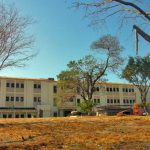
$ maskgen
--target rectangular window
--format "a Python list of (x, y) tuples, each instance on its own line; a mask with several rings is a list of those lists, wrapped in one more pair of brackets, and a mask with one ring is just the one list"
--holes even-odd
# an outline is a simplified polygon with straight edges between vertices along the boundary
[(53, 93), (57, 93), (57, 86), (53, 86)]
[(125, 90), (126, 89), (122, 88), (122, 91), (125, 92)]
[(107, 99), (107, 103), (110, 103), (109, 99)]
[(113, 103), (113, 99), (111, 99), (111, 103)]
[(95, 105), (97, 103), (95, 98), (94, 101)]
[(8, 118), (12, 118), (12, 114), (8, 114)]
[(131, 89), (129, 87), (129, 92), (131, 92)]
[(96, 91), (99, 91), (99, 87), (98, 88), (97, 86)]
[(105, 89), (109, 92), (109, 88)]
[(20, 97), (20, 101), (23, 102), (24, 101), (24, 97)]
[(18, 102), (19, 101), (19, 97), (16, 97), (16, 101)]
[(37, 97), (34, 97), (34, 102), (37, 102)]
[(80, 104), (80, 99), (77, 99), (77, 104)]
[(124, 105), (126, 102), (126, 100), (124, 98), (123, 101)]
[(31, 118), (31, 114), (28, 114), (27, 117), (30, 118)]
[(37, 86), (38, 89), (41, 89), (41, 85), (39, 83)]
[(38, 102), (41, 102), (41, 97), (38, 97)]
[(19, 88), (19, 83), (16, 83), (16, 88)]
[(134, 92), (134, 89), (132, 89), (132, 92)]
[(100, 103), (100, 99), (97, 99), (97, 103)]
[(17, 114), (16, 113), (15, 118), (19, 118), (19, 114)]
[(113, 89), (114, 93), (116, 90), (114, 87)]
[(14, 101), (14, 97), (11, 97), (11, 101)]
[(112, 88), (110, 88), (110, 92), (112, 92)]
[(120, 103), (120, 99), (119, 100), (118, 98), (117, 103)]
[(11, 88), (14, 88), (14, 83), (11, 83)]
[(3, 114), (3, 118), (7, 118), (7, 114)]
[(119, 88), (116, 88), (117, 92), (119, 92)]
[(9, 101), (9, 96), (6, 96), (6, 101)]
[(24, 83), (21, 83), (21, 88), (24, 88)]
[(10, 87), (10, 83), (6, 83), (6, 87)]
[(54, 112), (53, 116), (56, 117), (57, 117), (57, 112)]
[(21, 114), (20, 117), (23, 118), (24, 118), (24, 114)]
[(130, 100), (130, 104), (134, 103), (132, 102), (134, 101)]
[(116, 103), (116, 99), (114, 99), (114, 103)]
[(128, 89), (126, 87), (126, 92), (128, 92)]
[(129, 100), (127, 98), (126, 102), (129, 103)]
[(37, 88), (37, 84), (34, 84), (34, 88), (36, 89)]

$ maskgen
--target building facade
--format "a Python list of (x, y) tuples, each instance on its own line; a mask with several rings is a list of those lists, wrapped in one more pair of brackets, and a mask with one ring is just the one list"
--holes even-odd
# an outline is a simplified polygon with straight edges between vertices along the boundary
[[(52, 78), (44, 79), (22, 78), (4, 77), (0, 77), (0, 118), (20, 118), (43, 117), (66, 116), (73, 110), (77, 110), (78, 108), (77, 106), (82, 102), (82, 98), (78, 95), (69, 100), (67, 99), (60, 105), (58, 105), (57, 96), (57, 82)], [(93, 96), (93, 100), (96, 104), (96, 109), (104, 107), (110, 108), (114, 108), (114, 114), (118, 111), (123, 109), (132, 107), (134, 102), (140, 103), (140, 94), (137, 88), (130, 84), (105, 83), (101, 84), (99, 82), (96, 86), (96, 91)], [(147, 96), (147, 100), (150, 102), (150, 90)]]
[(58, 110), (56, 109), (58, 108), (53, 105), (53, 99), (54, 99), (56, 95), (57, 90), (56, 92), (57, 82), (52, 79), (34, 79), (18, 78), (0, 77), (0, 118), (23, 118), (28, 117), (26, 118), (37, 117), (46, 117), (53, 116), (57, 115)]

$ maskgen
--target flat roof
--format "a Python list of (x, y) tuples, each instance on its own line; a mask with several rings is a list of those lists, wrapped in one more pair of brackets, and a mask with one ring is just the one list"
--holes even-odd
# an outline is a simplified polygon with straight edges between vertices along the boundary
[[(10, 79), (19, 80), (24, 80), (39, 81), (53, 82), (57, 83), (57, 80), (53, 80), (55, 79), (50, 77), (48, 78), (34, 78), (20, 77), (14, 77), (4, 76), (0, 76), (0, 79), (8, 79), (12, 80)], [(110, 82), (97, 82), (97, 84), (112, 85), (126, 85), (135, 86), (129, 83), (124, 83)]]
[(6, 80), (10, 79), (11, 81), (11, 79), (18, 80), (27, 80), (36, 81), (40, 81), (53, 82), (58, 82), (52, 79), (54, 78), (33, 78), (19, 77), (12, 77), (4, 76), (0, 76), (0, 79), (8, 79)]

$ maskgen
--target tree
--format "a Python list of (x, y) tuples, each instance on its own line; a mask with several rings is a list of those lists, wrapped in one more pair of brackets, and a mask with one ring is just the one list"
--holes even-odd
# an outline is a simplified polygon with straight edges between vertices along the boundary
[(150, 55), (148, 55), (144, 57), (129, 57), (128, 63), (124, 69), (122, 73), (122, 78), (126, 79), (128, 81), (137, 87), (141, 95), (141, 101), (144, 105), (147, 101), (147, 94), (149, 90), (150, 86)]
[(84, 113), (88, 113), (90, 115), (92, 112), (93, 108), (96, 104), (91, 100), (86, 101), (88, 100), (81, 102), (79, 105), (80, 111)]
[(29, 51), (29, 48), (31, 48), (33, 44), (34, 40), (33, 41), (33, 36), (30, 36), (26, 35), (26, 30), (29, 24), (30, 25), (32, 23), (32, 19), (28, 17), (24, 17), (20, 15), (19, 11), (12, 5), (10, 6), (8, 6), (2, 3), (0, 3), (0, 70), (5, 68), (8, 67), (21, 67), (25, 65), (26, 61), (27, 61), (36, 55)]
[[(117, 24), (119, 25), (119, 29), (123, 26), (127, 26), (127, 24), (133, 25), (132, 26), (134, 30), (135, 28), (136, 34), (136, 43), (137, 41), (136, 48), (137, 52), (138, 50), (138, 34), (142, 36), (146, 41), (150, 42), (149, 28), (150, 20), (150, 2), (145, 0), (129, 0), (131, 1), (123, 0), (78, 0), (73, 0), (73, 6), (78, 8), (80, 7), (84, 7), (86, 10), (86, 16), (90, 16), (92, 17), (92, 21), (91, 24), (93, 25), (101, 23), (103, 24), (107, 23), (107, 22), (110, 18), (113, 19), (117, 20)], [(118, 21), (119, 19), (120, 21), (120, 22)], [(147, 31), (146, 29), (147, 27)]]
[(91, 46), (92, 49), (97, 51), (98, 52), (103, 52), (102, 59), (100, 60), (91, 55), (88, 55), (79, 60), (75, 61), (70, 61), (67, 66), (68, 66), (68, 70), (63, 71), (57, 76), (60, 84), (60, 89), (63, 91), (62, 94), (64, 97), (65, 100), (67, 98), (63, 95), (66, 95), (74, 97), (78, 94), (81, 96), (84, 101), (92, 100), (93, 93), (95, 92), (95, 86), (98, 81), (105, 81), (106, 72), (111, 71), (116, 71), (120, 65), (121, 65), (123, 60), (121, 56), (122, 47), (121, 47), (119, 42), (116, 37), (110, 36), (111, 35), (107, 35), (102, 37), (98, 40), (93, 42)]

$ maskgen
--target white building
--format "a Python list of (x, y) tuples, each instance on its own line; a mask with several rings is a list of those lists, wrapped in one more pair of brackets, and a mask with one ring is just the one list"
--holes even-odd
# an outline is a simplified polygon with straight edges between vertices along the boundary
[(14, 117), (18, 118), (31, 117), (46, 117), (53, 116), (57, 115), (57, 107), (53, 107), (53, 100), (56, 96), (57, 88), (56, 89), (57, 83), (52, 79), (34, 79), (20, 78), (4, 77), (0, 77), (0, 117), (2, 118), (6, 118), (6, 117), (10, 118)]
[[(78, 105), (83, 99), (78, 95), (72, 99), (66, 100), (61, 106), (57, 107), (57, 82), (52, 78), (44, 79), (22, 78), (4, 77), (0, 77), (0, 118), (11, 118), (16, 117), (14, 118), (35, 117), (40, 117), (61, 116), (65, 116), (73, 110), (76, 110)], [(109, 107), (113, 108), (117, 107), (122, 108), (127, 108), (132, 106), (134, 102), (140, 103), (140, 94), (137, 88), (130, 84), (107, 83), (97, 84), (96, 88), (96, 92), (94, 94), (93, 99), (96, 104), (97, 102), (97, 108), (102, 107)], [(146, 98), (150, 101), (150, 90)]]

